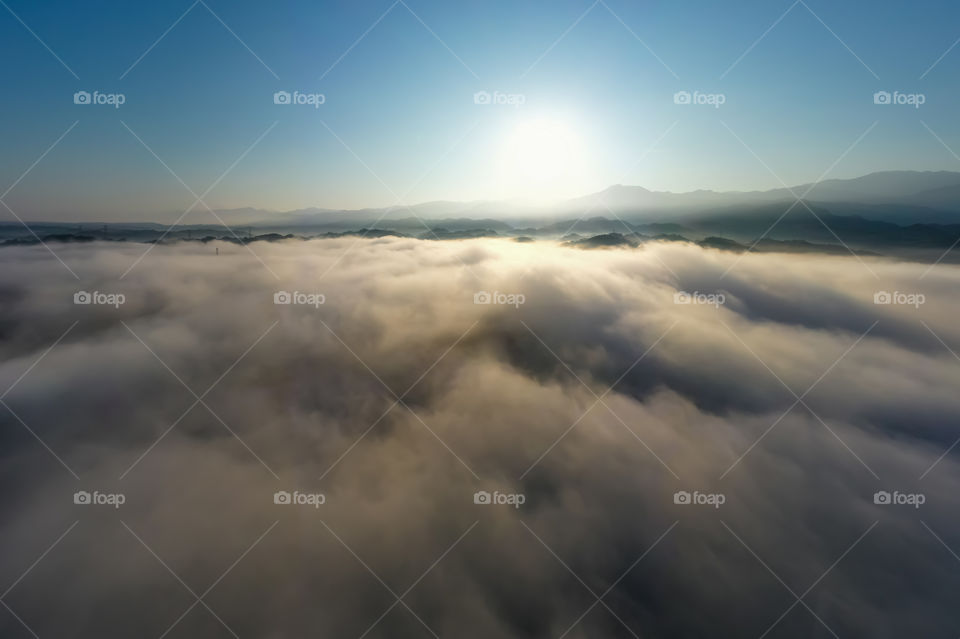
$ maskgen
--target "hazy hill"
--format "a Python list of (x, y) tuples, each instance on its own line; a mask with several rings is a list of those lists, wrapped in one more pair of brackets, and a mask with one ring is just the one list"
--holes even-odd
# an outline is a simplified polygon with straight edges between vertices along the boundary
[[(198, 225), (220, 225), (217, 215), (228, 225), (276, 229), (323, 226), (344, 229), (386, 223), (395, 225), (406, 219), (442, 220), (448, 228), (459, 219), (484, 220), (483, 228), (496, 228), (495, 222), (507, 222), (514, 226), (542, 227), (546, 221), (558, 223), (571, 218), (620, 218), (637, 223), (671, 223), (680, 214), (702, 213), (734, 206), (751, 206), (794, 200), (797, 195), (839, 213), (848, 212), (865, 218), (902, 224), (919, 223), (960, 223), (960, 172), (885, 171), (850, 179), (827, 179), (813, 187), (807, 184), (764, 191), (726, 192), (699, 190), (681, 193), (649, 190), (641, 186), (613, 185), (602, 191), (547, 205), (536, 205), (520, 200), (459, 202), (436, 201), (403, 206), (349, 210), (310, 208), (282, 212), (245, 208), (216, 211), (216, 216), (198, 207), (184, 219), (184, 223)], [(166, 217), (171, 224), (182, 212), (170, 212)], [(602, 229), (611, 232), (618, 229)]]

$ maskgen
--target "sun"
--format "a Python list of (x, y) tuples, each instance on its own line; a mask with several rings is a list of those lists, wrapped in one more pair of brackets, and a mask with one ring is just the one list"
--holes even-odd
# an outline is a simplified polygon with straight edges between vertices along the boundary
[(573, 183), (579, 182), (582, 177), (585, 165), (584, 145), (576, 127), (569, 120), (559, 117), (540, 116), (517, 121), (507, 133), (502, 147), (500, 163), (505, 187), (515, 195), (537, 200), (549, 200), (565, 196)]

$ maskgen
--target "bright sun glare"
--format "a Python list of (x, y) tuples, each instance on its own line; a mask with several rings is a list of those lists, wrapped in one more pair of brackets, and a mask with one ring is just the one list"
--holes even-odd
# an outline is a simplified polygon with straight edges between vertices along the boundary
[(509, 132), (503, 145), (501, 162), (504, 184), (514, 195), (537, 200), (549, 200), (564, 196), (573, 183), (581, 181), (585, 164), (585, 155), (582, 141), (575, 127), (565, 119), (544, 116), (519, 121)]

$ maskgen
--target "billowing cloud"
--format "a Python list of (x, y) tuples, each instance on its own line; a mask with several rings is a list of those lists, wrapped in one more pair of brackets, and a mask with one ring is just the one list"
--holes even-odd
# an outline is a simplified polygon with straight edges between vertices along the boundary
[[(960, 539), (953, 514), (960, 503), (957, 450), (946, 453), (959, 435), (960, 329), (957, 325), (959, 269), (844, 257), (723, 253), (685, 244), (649, 244), (638, 249), (593, 251), (495, 240), (452, 242), (339, 239), (239, 245), (159, 245), (121, 279), (146, 247), (129, 243), (53, 247), (79, 281), (41, 246), (0, 250), (0, 374), (4, 497), (0, 533), (6, 610), (0, 612), (3, 636), (137, 636), (538, 637), (860, 636), (955, 636), (960, 629), (953, 595), (960, 583)], [(123, 504), (74, 504), (76, 491), (122, 496)], [(477, 491), (521, 503), (475, 504)], [(876, 492), (919, 504), (875, 504)], [(278, 490), (305, 501), (324, 503), (276, 504)], [(74, 304), (79, 290), (104, 303)], [(288, 292), (290, 304), (275, 304), (277, 292)]]

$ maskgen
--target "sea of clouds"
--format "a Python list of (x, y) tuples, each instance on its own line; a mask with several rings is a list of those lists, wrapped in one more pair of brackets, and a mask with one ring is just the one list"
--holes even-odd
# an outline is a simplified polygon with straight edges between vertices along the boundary
[(545, 243), (343, 239), (250, 244), (181, 244), (152, 247), (121, 242), (0, 250), (0, 482), (0, 635), (7, 637), (539, 637), (956, 637), (960, 632), (959, 448), (950, 450), (960, 435), (960, 268), (847, 257), (725, 253), (677, 243), (652, 243), (639, 249), (586, 251)]

